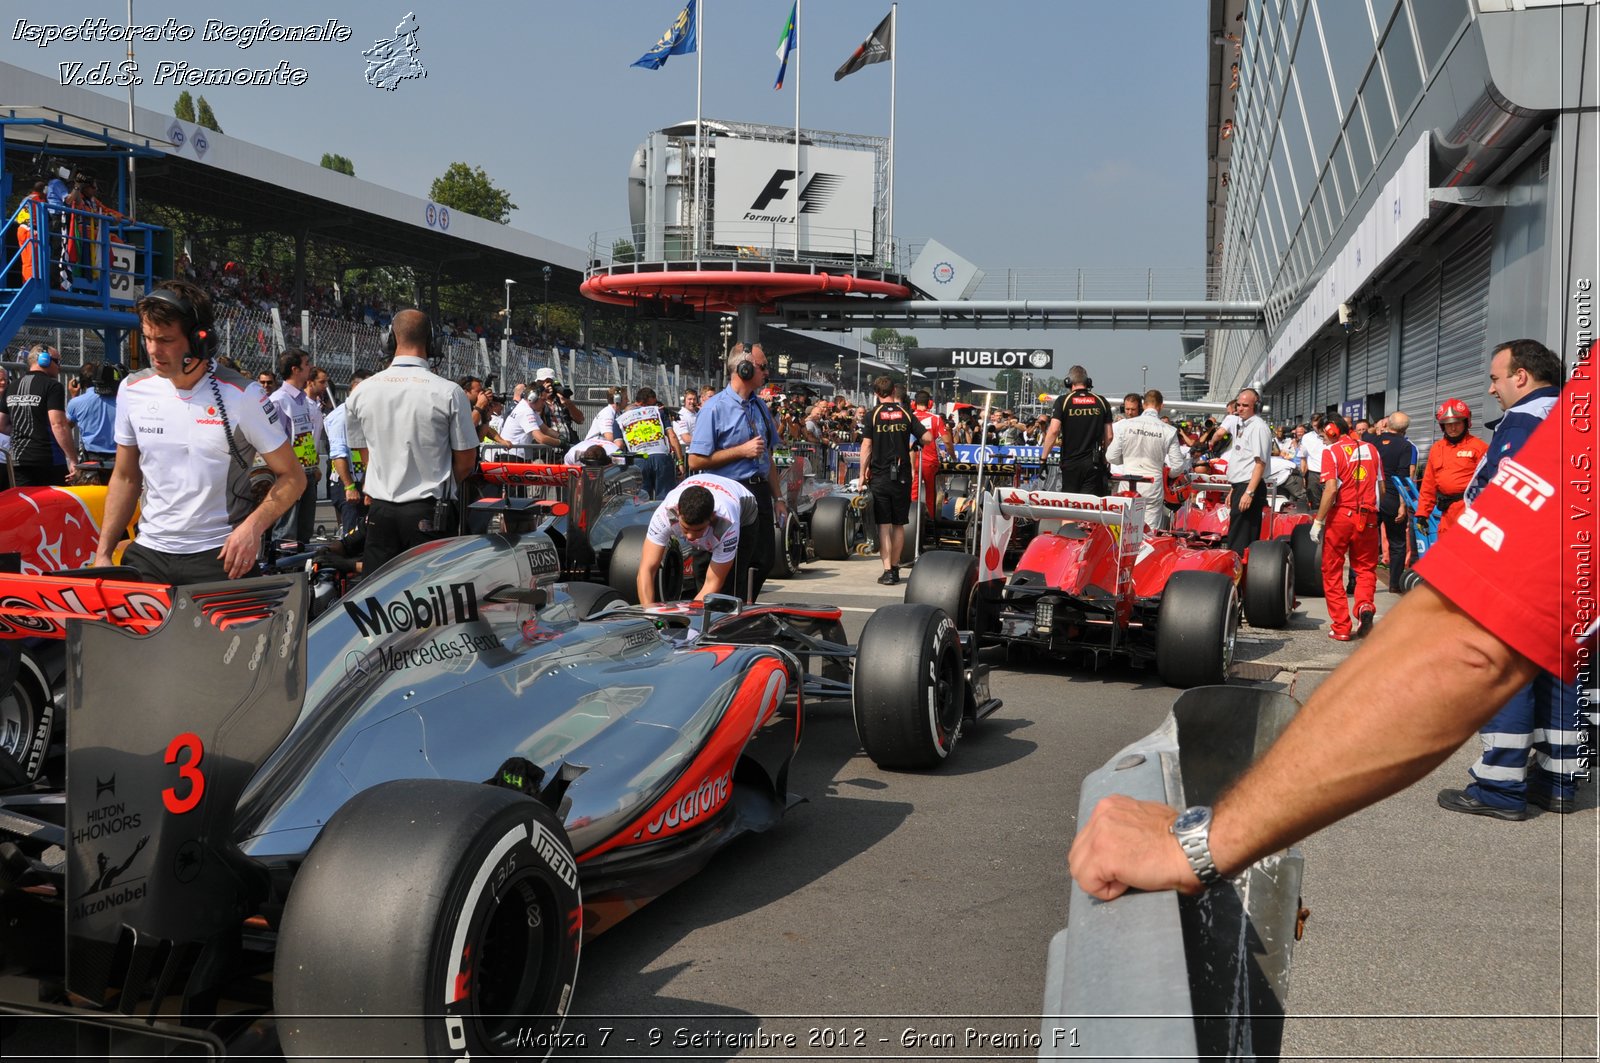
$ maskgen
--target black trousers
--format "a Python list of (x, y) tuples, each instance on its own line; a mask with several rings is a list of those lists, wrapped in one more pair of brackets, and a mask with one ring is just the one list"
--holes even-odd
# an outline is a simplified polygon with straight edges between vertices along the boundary
[(1266, 489), (1259, 485), (1252, 496), (1252, 504), (1247, 508), (1241, 508), (1240, 500), (1249, 484), (1245, 482), (1231, 485), (1229, 502), (1230, 518), (1227, 547), (1242, 557), (1249, 545), (1259, 538), (1262, 521), (1262, 515), (1266, 502)]
[(373, 499), (369, 508), (366, 520), (366, 544), (363, 556), (363, 574), (368, 578), (388, 561), (412, 548), (440, 537), (442, 533), (434, 529), (435, 501), (431, 499), (402, 503), (394, 503)]
[(49, 486), (65, 486), (67, 478), (67, 467), (64, 463), (60, 465), (46, 464), (18, 464), (13, 465), (17, 487)]
[(136, 568), (144, 578), (150, 582), (173, 585), (185, 585), (224, 581), (229, 579), (220, 558), (220, 547), (192, 554), (175, 554), (155, 551), (132, 541), (124, 550), (121, 563)]
[[(742, 528), (739, 552), (734, 565), (739, 578), (737, 593), (749, 603), (756, 600), (775, 559), (775, 525), (774, 502), (769, 479), (754, 477), (742, 482), (755, 498), (757, 503), (757, 516), (753, 527)], [(745, 543), (750, 540), (751, 549), (747, 551)]]
[(1085, 493), (1099, 495), (1109, 494), (1108, 469), (1105, 463), (1096, 458), (1070, 461), (1063, 461), (1061, 467), (1061, 491), (1065, 493)]
[(1379, 509), (1380, 524), (1387, 542), (1388, 554), (1388, 590), (1392, 593), (1400, 593), (1404, 576), (1409, 562), (1408, 552), (1410, 546), (1409, 519), (1397, 519), (1398, 501), (1392, 493), (1386, 493)]

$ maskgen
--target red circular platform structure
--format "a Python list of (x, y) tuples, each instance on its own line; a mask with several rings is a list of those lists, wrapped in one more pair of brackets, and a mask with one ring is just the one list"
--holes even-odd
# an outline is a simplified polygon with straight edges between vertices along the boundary
[(911, 289), (897, 276), (876, 271), (831, 271), (825, 267), (799, 263), (719, 263), (697, 262), (629, 265), (591, 274), (581, 285), (581, 292), (590, 299), (633, 307), (646, 300), (680, 303), (708, 312), (737, 312), (741, 307), (755, 306), (762, 312), (773, 312), (779, 300), (800, 296), (860, 295), (902, 299), (911, 298)]

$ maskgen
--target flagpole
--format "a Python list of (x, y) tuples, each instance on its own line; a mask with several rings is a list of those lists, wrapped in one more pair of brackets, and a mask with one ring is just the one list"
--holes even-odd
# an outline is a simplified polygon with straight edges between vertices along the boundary
[(702, 93), (704, 43), (704, 19), (707, 0), (699, 0), (696, 13), (697, 53), (696, 98), (696, 214), (695, 255), (698, 262), (703, 252), (705, 220), (704, 187), (705, 158), (703, 138)]
[[(801, 85), (801, 56), (795, 55), (795, 174), (796, 188), (793, 259), (798, 262), (800, 243), (800, 206), (799, 195), (804, 186), (800, 158), (800, 107)], [(801, 21), (801, 0), (795, 0), (795, 10), (793, 50), (797, 53), (800, 47), (798, 43), (798, 34)]]
[(897, 265), (894, 253), (894, 169), (895, 153), (894, 149), (896, 102), (896, 77), (897, 61), (900, 48), (898, 39), (897, 4), (892, 2), (890, 16), (891, 21), (890, 48), (891, 82), (888, 177), (887, 236), (888, 264), (892, 267)]

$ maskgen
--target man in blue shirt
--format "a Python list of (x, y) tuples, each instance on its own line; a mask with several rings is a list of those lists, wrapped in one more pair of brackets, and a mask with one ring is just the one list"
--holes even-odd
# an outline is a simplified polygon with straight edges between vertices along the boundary
[(114, 367), (108, 367), (109, 373), (103, 371), (99, 363), (91, 361), (84, 364), (78, 374), (79, 394), (66, 404), (67, 421), (78, 429), (79, 449), (82, 460), (104, 463), (108, 472), (115, 460), (116, 446), (114, 435), (117, 389), (121, 378)]
[(771, 412), (759, 394), (770, 372), (763, 347), (735, 344), (728, 357), (729, 385), (706, 401), (700, 410), (689, 449), (688, 463), (691, 473), (713, 472), (744, 485), (757, 500), (754, 555), (747, 571), (736, 573), (738, 592), (748, 602), (754, 602), (774, 559), (775, 514), (788, 508), (778, 489), (776, 467), (770, 457), (779, 444), (779, 433)]
[[(1579, 754), (1586, 743), (1577, 685), (1555, 674), (1541, 671), (1480, 729), (1481, 757), (1469, 771), (1474, 781), (1463, 790), (1446, 789), (1439, 792), (1437, 802), (1447, 810), (1514, 821), (1527, 819), (1530, 803), (1552, 813), (1565, 814), (1576, 810), (1576, 775), (1584, 763)], [(1470, 510), (1479, 494), (1493, 481), (1505, 478), (1522, 485), (1524, 503), (1536, 509), (1558, 488), (1532, 475), (1515, 460), (1518, 452), (1554, 409), (1567, 373), (1560, 357), (1536, 340), (1520, 339), (1497, 344), (1491, 359), (1489, 391), (1505, 414), (1485, 426), (1494, 431), (1488, 450), (1464, 495)], [(1472, 534), (1468, 527), (1457, 524), (1448, 535)], [(1510, 567), (1506, 579), (1516, 579)]]

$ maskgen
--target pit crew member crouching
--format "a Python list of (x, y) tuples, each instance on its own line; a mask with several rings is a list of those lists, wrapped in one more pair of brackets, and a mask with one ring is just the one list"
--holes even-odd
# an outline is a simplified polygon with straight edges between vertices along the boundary
[(757, 517), (756, 497), (737, 481), (712, 474), (691, 475), (666, 495), (648, 526), (637, 577), (637, 590), (641, 604), (656, 603), (656, 578), (674, 532), (693, 548), (710, 555), (695, 601), (702, 601), (708, 593), (733, 593), (750, 602), (755, 598), (730, 584), (730, 572), (744, 572), (751, 566), (755, 551), (753, 530)]

